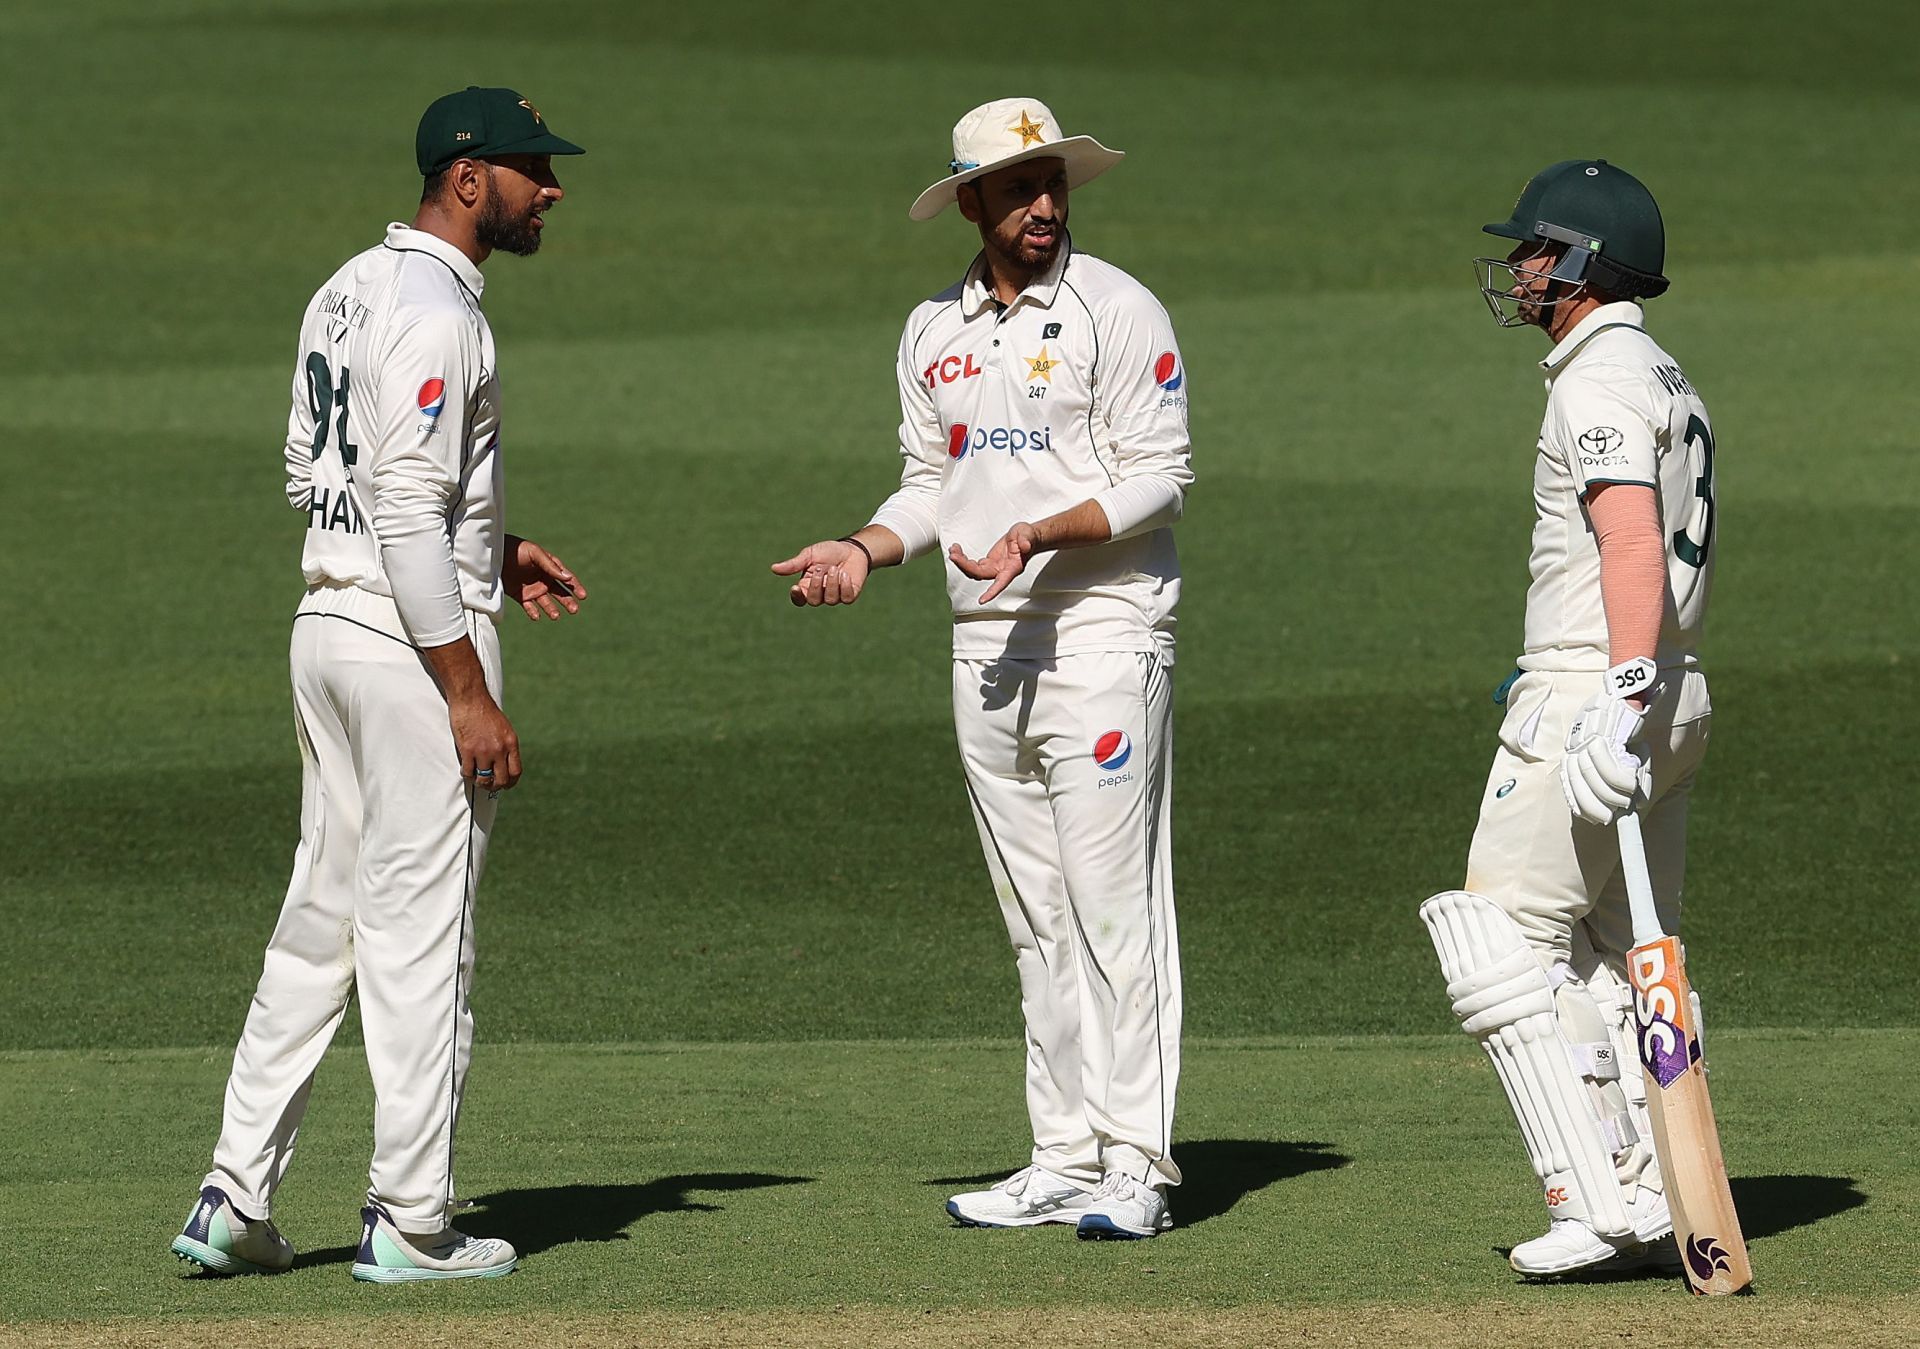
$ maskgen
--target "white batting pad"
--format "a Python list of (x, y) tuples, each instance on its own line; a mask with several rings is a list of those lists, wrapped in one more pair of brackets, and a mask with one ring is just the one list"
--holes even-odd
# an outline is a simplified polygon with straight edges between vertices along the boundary
[(1482, 1041), (1513, 1109), (1554, 1217), (1583, 1219), (1604, 1236), (1625, 1236), (1633, 1232), (1602, 1125), (1557, 1017), (1554, 994), (1546, 974), (1514, 921), (1490, 899), (1472, 892), (1452, 891), (1432, 896), (1419, 909), (1439, 956), (1453, 1008), (1466, 1031)]

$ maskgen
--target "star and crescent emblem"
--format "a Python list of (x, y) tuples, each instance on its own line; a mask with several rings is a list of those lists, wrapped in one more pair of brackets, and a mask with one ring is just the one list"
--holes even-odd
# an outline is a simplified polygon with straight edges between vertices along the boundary
[(1033, 121), (1027, 111), (1023, 109), (1018, 123), (1007, 128), (1021, 137), (1021, 148), (1024, 149), (1032, 145), (1044, 143), (1044, 123)]
[(534, 118), (537, 123), (543, 123), (543, 119), (537, 107), (531, 104), (529, 100), (523, 98), (518, 101), (520, 106), (528, 110)]
[(1023, 358), (1030, 366), (1029, 380), (1038, 377), (1051, 384), (1051, 370), (1062, 362), (1058, 360), (1049, 358), (1047, 347), (1043, 345), (1036, 357)]

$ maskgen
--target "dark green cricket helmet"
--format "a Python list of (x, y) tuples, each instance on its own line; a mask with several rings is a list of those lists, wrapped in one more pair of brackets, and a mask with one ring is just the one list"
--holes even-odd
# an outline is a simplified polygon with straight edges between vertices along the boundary
[(1652, 194), (1637, 178), (1602, 159), (1561, 161), (1539, 172), (1524, 187), (1507, 221), (1485, 225), (1484, 232), (1517, 241), (1546, 240), (1569, 245), (1552, 274), (1555, 279), (1570, 282), (1590, 280), (1599, 288), (1622, 298), (1652, 298), (1669, 288), (1664, 269), (1664, 223)]

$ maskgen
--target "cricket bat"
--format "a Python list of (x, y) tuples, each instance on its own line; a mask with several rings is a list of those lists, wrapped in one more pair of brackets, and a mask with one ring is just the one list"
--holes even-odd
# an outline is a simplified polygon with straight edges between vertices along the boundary
[(1694, 1294), (1725, 1295), (1751, 1291), (1752, 1271), (1729, 1184), (1709, 1092), (1699, 1034), (1697, 1003), (1685, 970), (1683, 949), (1678, 938), (1661, 931), (1649, 878), (1639, 816), (1629, 813), (1618, 821), (1618, 838), (1629, 901), (1634, 945), (1627, 958), (1655, 1145), (1688, 1286)]

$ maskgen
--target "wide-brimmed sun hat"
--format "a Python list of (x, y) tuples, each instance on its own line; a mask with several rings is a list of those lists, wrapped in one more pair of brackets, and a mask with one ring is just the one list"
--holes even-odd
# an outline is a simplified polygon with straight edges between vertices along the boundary
[(991, 101), (966, 113), (953, 128), (949, 175), (926, 189), (908, 212), (913, 220), (931, 220), (955, 200), (958, 186), (1009, 165), (1052, 156), (1064, 159), (1070, 188), (1078, 188), (1124, 159), (1124, 152), (1110, 149), (1088, 135), (1061, 136), (1057, 120), (1045, 104), (1035, 99), (1014, 98)]

